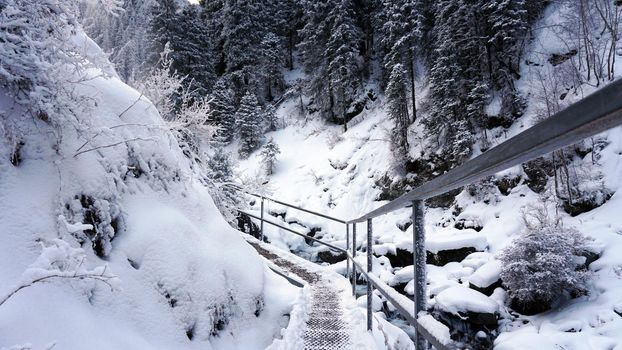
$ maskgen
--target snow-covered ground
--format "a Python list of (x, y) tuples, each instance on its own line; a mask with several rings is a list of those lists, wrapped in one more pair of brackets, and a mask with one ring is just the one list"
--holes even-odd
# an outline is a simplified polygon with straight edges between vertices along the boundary
[[(77, 101), (88, 101), (89, 107), (58, 128), (32, 116), (11, 100), (6, 91), (0, 89), (0, 113), (9, 117), (0, 126), (0, 349), (263, 349), (271, 344), (288, 322), (288, 316), (301, 291), (269, 270), (258, 255), (224, 219), (214, 204), (196, 169), (184, 155), (154, 107), (146, 98), (111, 75), (105, 78), (97, 68), (79, 72), (80, 83), (68, 83)], [(81, 243), (94, 225), (99, 225), (111, 241), (103, 240), (97, 256), (88, 239)], [(100, 51), (93, 42), (79, 33), (73, 39), (91, 55)], [(67, 71), (67, 80), (72, 81), (73, 71)]]

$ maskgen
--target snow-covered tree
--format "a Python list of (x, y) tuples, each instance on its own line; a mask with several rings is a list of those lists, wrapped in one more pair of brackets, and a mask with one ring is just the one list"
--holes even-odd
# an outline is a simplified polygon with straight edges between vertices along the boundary
[(266, 175), (272, 175), (274, 170), (274, 165), (277, 159), (277, 155), (281, 153), (279, 148), (272, 138), (264, 145), (261, 151), (262, 160), (266, 171)]
[[(115, 15), (111, 16), (106, 10), (109, 6), (96, 1), (82, 2), (81, 21), (87, 34), (105, 51), (110, 53), (109, 57), (121, 79), (127, 83), (133, 77), (140, 77), (151, 68), (146, 62), (155, 55), (161, 52), (161, 46), (158, 51), (152, 52), (153, 46), (151, 42), (151, 22), (153, 14), (152, 10), (156, 0), (119, 0), (123, 9), (115, 11)], [(113, 2), (118, 0), (109, 0)]]
[(412, 102), (413, 121), (416, 117), (415, 78), (415, 70), (417, 46), (417, 26), (424, 26), (417, 21), (422, 18), (423, 14), (419, 13), (422, 9), (418, 8), (424, 6), (412, 0), (401, 0), (397, 1), (387, 0), (382, 2), (381, 9), (378, 14), (379, 18), (377, 20), (381, 23), (381, 27), (379, 28), (381, 41), (378, 44), (382, 53), (382, 62), (381, 66), (383, 73), (381, 82), (386, 85), (394, 66), (399, 63), (407, 70), (409, 78), (409, 89), (411, 93), (410, 97)]
[(347, 131), (347, 111), (351, 103), (359, 92), (361, 84), (360, 68), (358, 64), (359, 51), (359, 47), (362, 35), (355, 23), (352, 3), (348, 0), (341, 0), (329, 13), (328, 18), (332, 26), (332, 33), (327, 43), (326, 52), (328, 63), (329, 93), (332, 94), (331, 100), (331, 115), (338, 116), (344, 126), (344, 131)]
[(408, 110), (408, 82), (406, 76), (406, 72), (402, 65), (398, 63), (393, 67), (385, 93), (387, 101), (387, 110), (389, 117), (393, 122), (394, 126), (390, 137), (392, 148), (397, 157), (399, 163), (407, 159), (409, 150), (408, 140), (407, 138), (410, 121)]
[(235, 109), (230, 91), (225, 80), (221, 78), (218, 80), (213, 88), (209, 103), (212, 115), (211, 120), (219, 129), (218, 135), (219, 141), (227, 143), (232, 140), (235, 133)]
[(265, 80), (266, 98), (269, 103), (274, 99), (276, 93), (283, 89), (284, 84), (281, 69), (283, 67), (284, 61), (281, 48), (281, 39), (273, 33), (268, 33), (263, 39), (260, 46), (260, 56), (259, 58), (261, 74)]
[(243, 158), (246, 158), (255, 150), (259, 147), (263, 139), (262, 126), (262, 116), (257, 99), (254, 94), (247, 92), (245, 96), (242, 99), (239, 107), (236, 113), (236, 121), (240, 138), (239, 156)]
[(498, 256), (503, 265), (501, 274), (501, 278), (513, 300), (513, 305), (519, 312), (528, 313), (535, 313), (544, 311), (550, 307), (552, 303), (567, 293), (585, 292), (589, 275), (585, 270), (579, 269), (580, 255), (586, 251), (587, 238), (574, 228), (563, 227), (558, 218), (548, 212), (545, 204), (527, 209), (524, 216), (526, 227), (519, 237), (514, 239)]
[(263, 120), (265, 121), (267, 128), (268, 131), (276, 131), (279, 125), (279, 122), (274, 105), (270, 104), (268, 104), (264, 107), (263, 114)]
[(209, 174), (214, 183), (227, 183), (233, 181), (233, 165), (232, 160), (229, 154), (221, 147), (218, 147), (215, 152), (213, 156), (209, 158), (208, 162)]
[[(205, 96), (210, 90), (216, 79), (214, 68), (212, 46), (211, 39), (200, 15), (198, 6), (188, 5), (182, 6), (175, 0), (157, 0), (153, 10), (154, 16), (151, 21), (152, 35), (151, 44), (153, 53), (160, 53), (167, 44), (170, 50), (171, 70), (175, 71), (180, 75), (187, 77), (183, 84), (191, 93), (191, 97), (199, 99)], [(156, 61), (154, 65), (160, 63)]]

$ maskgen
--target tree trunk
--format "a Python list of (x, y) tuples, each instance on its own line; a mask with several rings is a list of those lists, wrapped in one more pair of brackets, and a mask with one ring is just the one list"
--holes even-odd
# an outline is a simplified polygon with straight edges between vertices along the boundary
[(416, 102), (415, 80), (415, 66), (414, 53), (411, 58), (410, 70), (411, 90), (412, 107), (413, 113), (413, 117), (411, 123), (415, 123), (417, 115)]

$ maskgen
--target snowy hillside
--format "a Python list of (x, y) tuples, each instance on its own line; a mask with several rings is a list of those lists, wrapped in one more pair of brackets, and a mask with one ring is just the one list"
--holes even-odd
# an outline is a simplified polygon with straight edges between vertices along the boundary
[[(387, 116), (385, 99), (381, 96), (351, 122), (346, 133), (341, 126), (327, 124), (315, 115), (301, 115), (297, 99), (288, 100), (279, 107), (277, 114), (286, 126), (281, 130), (265, 134), (281, 148), (272, 174), (266, 180), (265, 189), (269, 197), (342, 219), (353, 219), (386, 203), (385, 198), (400, 179), (416, 179), (417, 174), (405, 174), (394, 166), (391, 144), (393, 122)], [(589, 265), (591, 283), (587, 295), (557, 302), (553, 310), (532, 316), (520, 315), (510, 308), (506, 290), (497, 287), (489, 298), (478, 293), (500, 316), (495, 347), (501, 349), (552, 349), (560, 347), (567, 349), (617, 349), (622, 343), (622, 259), (619, 252), (622, 248), (622, 219), (618, 214), (622, 208), (622, 198), (618, 192), (622, 185), (622, 130), (617, 128), (594, 138), (606, 146), (573, 158), (572, 169), (580, 172), (589, 169), (603, 175), (597, 179), (614, 195), (601, 206), (573, 217), (561, 210), (564, 227), (574, 227), (592, 239), (591, 249), (599, 258)], [(463, 304), (476, 303), (477, 298), (467, 299), (469, 284), (488, 286), (499, 279), (499, 267), (495, 258), (524, 228), (524, 211), (542, 202), (542, 196), (532, 190), (529, 176), (522, 166), (498, 174), (489, 192), (465, 189), (445, 207), (428, 207), (426, 213), (426, 247), (428, 251), (428, 292), (431, 298), (427, 307), (453, 312)], [(508, 128), (496, 127), (489, 132), (486, 146), (480, 142), (478, 148), (494, 146), (535, 124), (546, 102), (542, 98), (542, 90), (556, 84), (567, 86), (564, 82), (551, 83), (556, 70), (549, 59), (557, 53), (569, 51), (556, 26), (570, 9), (560, 5), (551, 5), (537, 26), (536, 36), (527, 49), (517, 85), (527, 102), (525, 114)], [(374, 220), (374, 274), (407, 294), (413, 295), (412, 261), (399, 261), (399, 250), (411, 250), (410, 209), (403, 209)], [(345, 226), (266, 201), (266, 210), (272, 219), (301, 232), (312, 232), (324, 240), (345, 247)], [(316, 254), (326, 248), (308, 245), (303, 238), (269, 226), (265, 230), (270, 242), (313, 260), (320, 260)], [(257, 152), (240, 162), (239, 170), (243, 178), (263, 177), (264, 169), (261, 154)], [(430, 255), (467, 247), (477, 252), (453, 262), (430, 265)], [(422, 126), (416, 121), (409, 130), (412, 157), (418, 158), (423, 147)], [(587, 84), (571, 92), (566, 89), (561, 102), (564, 106), (583, 97), (598, 88)], [(499, 111), (499, 100), (493, 98), (487, 109), (490, 116)], [(443, 294), (443, 303), (434, 297), (449, 288), (461, 285), (463, 289)], [(365, 226), (360, 224), (358, 245), (365, 245)], [(337, 271), (345, 274), (345, 261), (331, 266)], [(419, 89), (418, 100), (424, 99), (428, 91)], [(406, 185), (398, 188), (399, 195), (411, 187)], [(501, 182), (516, 181), (505, 188)], [(552, 188), (554, 180), (550, 177), (547, 187)], [(617, 64), (615, 76), (622, 76)], [(253, 208), (257, 212), (260, 208), (256, 202)], [(554, 213), (554, 206), (544, 204)]]
[[(182, 152), (167, 126), (149, 100), (119, 80), (107, 66), (104, 56), (95, 44), (79, 30), (63, 48), (81, 63), (77, 67), (49, 60), (48, 77), (64, 77), (54, 81), (58, 99), (70, 93), (71, 100), (48, 100), (56, 104), (67, 102), (69, 107), (57, 114), (33, 114), (26, 103), (12, 89), (0, 88), (0, 293), (0, 349), (263, 349), (278, 338), (300, 291), (267, 269), (257, 254), (222, 217), (207, 191), (200, 172)], [(33, 99), (41, 92), (41, 101), (48, 97), (43, 88), (31, 94)], [(20, 12), (4, 9), (3, 16), (21, 16)], [(17, 64), (2, 72), (4, 77), (20, 68)], [(2, 61), (4, 65), (11, 53), (3, 52)], [(43, 50), (46, 46), (30, 46), (32, 50)], [(33, 15), (46, 5), (34, 6)], [(40, 38), (28, 31), (33, 42)], [(30, 58), (23, 53), (17, 60)]]

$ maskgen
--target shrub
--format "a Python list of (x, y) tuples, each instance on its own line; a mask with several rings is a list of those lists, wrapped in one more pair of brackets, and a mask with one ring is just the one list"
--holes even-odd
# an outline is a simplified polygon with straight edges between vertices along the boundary
[(574, 295), (585, 294), (589, 275), (587, 271), (579, 269), (581, 259), (577, 258), (586, 251), (587, 238), (574, 228), (566, 228), (562, 226), (559, 220), (551, 220), (544, 209), (539, 209), (534, 212), (526, 214), (526, 230), (499, 254), (499, 259), (503, 264), (501, 276), (503, 283), (507, 288), (512, 301), (513, 308), (524, 314), (535, 314), (549, 309), (556, 300), (567, 294)]

